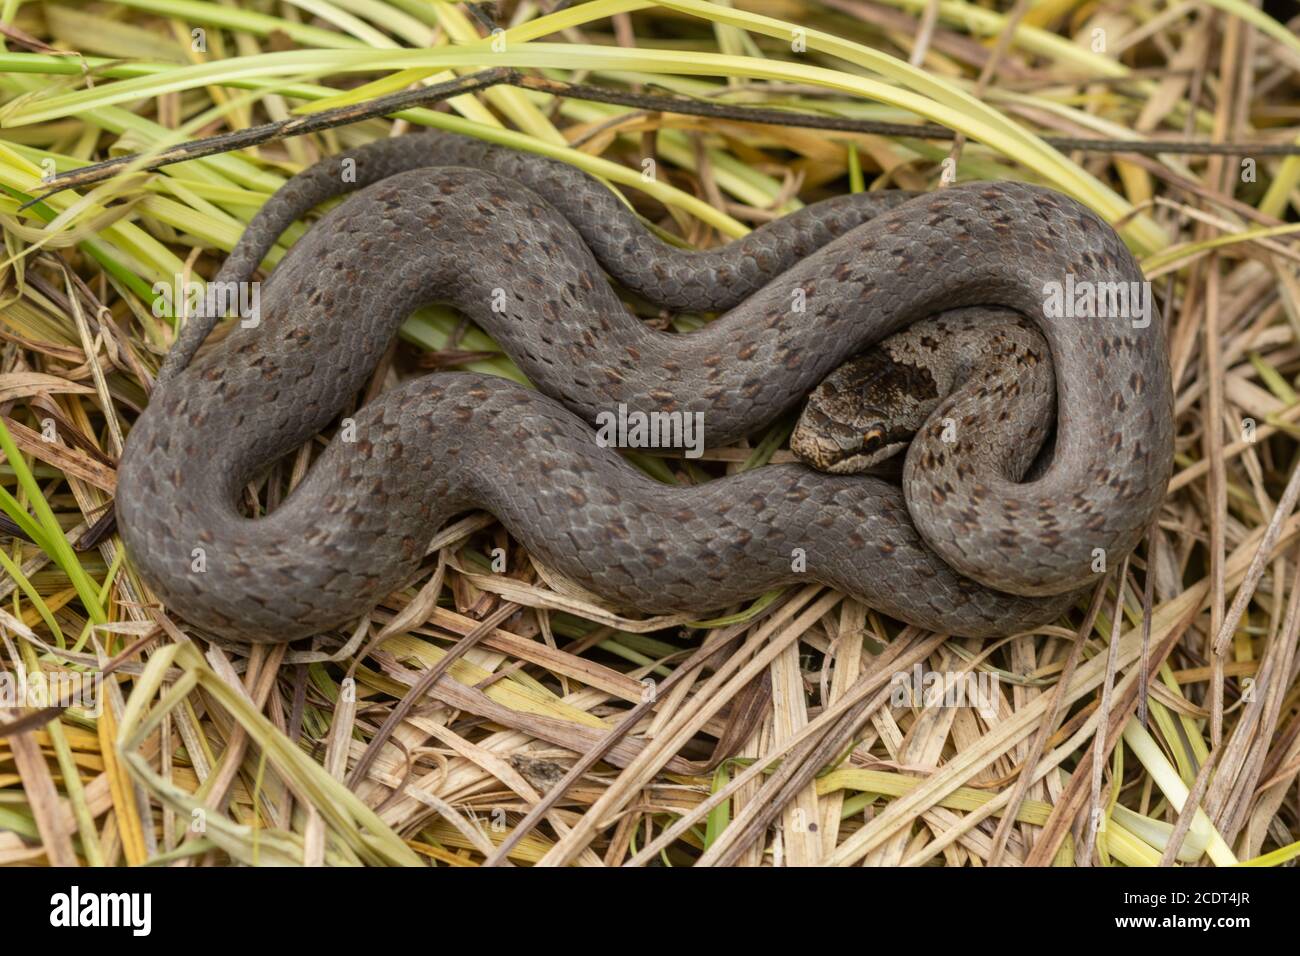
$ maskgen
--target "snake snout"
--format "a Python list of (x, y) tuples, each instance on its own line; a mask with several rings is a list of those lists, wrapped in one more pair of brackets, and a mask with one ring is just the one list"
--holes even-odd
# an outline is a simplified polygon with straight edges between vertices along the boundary
[(861, 415), (851, 422), (838, 420), (823, 410), (818, 395), (814, 393), (797, 423), (790, 439), (791, 450), (799, 459), (817, 470), (833, 474), (856, 474), (861, 473), (884, 461), (905, 448), (910, 434), (902, 434), (885, 419), (865, 420)]
[(834, 474), (856, 474), (865, 472), (905, 449), (938, 399), (934, 384), (921, 368), (900, 361), (890, 352), (888, 339), (878, 347), (848, 361), (832, 372), (812, 393), (791, 437), (791, 451), (800, 459), (818, 470)]

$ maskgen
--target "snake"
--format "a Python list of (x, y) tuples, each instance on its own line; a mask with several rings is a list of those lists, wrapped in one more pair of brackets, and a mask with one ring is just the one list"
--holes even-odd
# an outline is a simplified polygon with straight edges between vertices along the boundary
[[(286, 228), (326, 200), (342, 197), (296, 241), (260, 284), (257, 313), (199, 351), (222, 311), (204, 308), (183, 324), (123, 448), (114, 508), (131, 565), (166, 607), (194, 626), (239, 642), (280, 643), (353, 624), (416, 577), (439, 530), (467, 512), (489, 511), (534, 560), (611, 608), (650, 614), (694, 614), (732, 606), (789, 585), (827, 585), (905, 624), (977, 639), (1019, 633), (1061, 618), (1099, 574), (1135, 547), (1157, 514), (1173, 465), (1173, 399), (1162, 318), (1049, 303), (1045, 289), (1137, 288), (1142, 271), (1118, 234), (1090, 208), (1045, 186), (1010, 181), (958, 183), (932, 192), (863, 191), (813, 202), (710, 250), (683, 248), (656, 234), (610, 186), (566, 161), (441, 130), (386, 138), (322, 160), (287, 180), (250, 221), (212, 283), (249, 283)], [(804, 408), (791, 442), (804, 459), (734, 469), (710, 480), (659, 481), (598, 435), (597, 423), (617, 410), (698, 417), (710, 449), (768, 432)], [(438, 370), (379, 387), (372, 380), (406, 317), (426, 304), (447, 304), (491, 336), (532, 385), (469, 371)], [(323, 446), (298, 484), (272, 508), (250, 502), (252, 483), (312, 440)], [(850, 401), (855, 394), (913, 421), (903, 480), (834, 470), (897, 449), (901, 427)], [(625, 302), (635, 296), (652, 307), (712, 317), (685, 333), (642, 320)]]

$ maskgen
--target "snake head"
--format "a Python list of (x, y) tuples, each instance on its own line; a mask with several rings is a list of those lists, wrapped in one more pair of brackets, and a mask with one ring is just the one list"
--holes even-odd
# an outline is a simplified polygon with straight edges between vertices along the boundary
[(790, 447), (795, 456), (817, 470), (834, 474), (857, 474), (874, 467), (906, 448), (940, 399), (933, 378), (925, 368), (895, 356), (886, 349), (878, 349), (848, 361), (832, 372), (811, 394), (791, 436)]

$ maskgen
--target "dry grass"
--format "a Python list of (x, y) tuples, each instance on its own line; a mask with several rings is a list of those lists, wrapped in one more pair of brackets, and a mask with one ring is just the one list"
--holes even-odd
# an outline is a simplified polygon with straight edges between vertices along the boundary
[[(0, 672), (106, 675), (99, 714), (0, 706), (0, 863), (282, 863), (480, 865), (518, 834), (505, 856), (517, 864), (1023, 864), (1287, 863), (1300, 853), (1300, 660), (1300, 516), (1296, 513), (1300, 354), (1300, 159), (1055, 153), (1024, 140), (1020, 128), (1061, 135), (1300, 142), (1300, 19), (1270, 26), (1234, 0), (969, 5), (958, 0), (736, 0), (728, 6), (598, 0), (544, 22), (534, 3), (512, 6), (508, 51), (493, 54), (462, 7), (395, 1), (328, 5), (328, 23), (287, 4), (104, 2), (23, 4), (0, 61), (0, 186), (6, 250), (0, 306), (1, 484), (34, 543), (5, 538), (0, 598)], [(158, 277), (211, 274), (255, 208), (292, 171), (322, 155), (417, 122), (576, 150), (575, 159), (615, 180), (648, 221), (704, 247), (797, 205), (850, 187), (937, 189), (951, 144), (693, 119), (498, 89), (428, 110), (114, 182), (18, 214), (48, 158), (60, 169), (272, 118), (365, 80), (371, 96), (435, 74), (502, 63), (609, 86), (645, 85), (901, 122), (922, 115), (972, 134), (953, 154), (957, 179), (1031, 178), (1074, 192), (1108, 215), (1143, 259), (1169, 325), (1178, 414), (1177, 473), (1149, 541), (1061, 626), (992, 643), (945, 639), (899, 626), (818, 586), (791, 590), (710, 622), (623, 619), (549, 583), (488, 516), (469, 516), (439, 537), (422, 574), (355, 630), (294, 647), (224, 647), (158, 614), (112, 536), (86, 551), (70, 549), (112, 500), (115, 461), (172, 329), (148, 307)], [(403, 348), (435, 363), (517, 375), (488, 339), (435, 309), (407, 322)], [(891, 676), (913, 669), (994, 679), (988, 709), (892, 700)], [(720, 450), (703, 463), (640, 459), (665, 480), (694, 480), (779, 457), (780, 430), (753, 447)], [(320, 53), (257, 75), (248, 58), (282, 49)], [(404, 61), (405, 73), (389, 74), (401, 47), (463, 57)], [(273, 499), (309, 459), (302, 455), (270, 476)], [(450, 652), (458, 655), (417, 701), (410, 690)], [(655, 155), (658, 181), (641, 189), (640, 159)], [(613, 741), (603, 759), (572, 770), (577, 756)], [(489, 573), (488, 554), (507, 548), (507, 574)], [(345, 72), (333, 54), (364, 57), (372, 59)], [(791, 49), (791, 25), (806, 30), (807, 50)], [(188, 79), (208, 61), (230, 71)]]

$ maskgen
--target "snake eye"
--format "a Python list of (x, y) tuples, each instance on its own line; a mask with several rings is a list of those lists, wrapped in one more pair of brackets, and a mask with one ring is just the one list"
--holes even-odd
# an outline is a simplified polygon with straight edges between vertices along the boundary
[(884, 430), (879, 426), (874, 426), (862, 434), (862, 437), (864, 450), (872, 450), (883, 442), (884, 438)]

